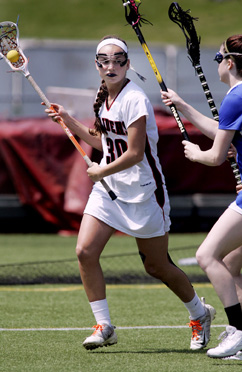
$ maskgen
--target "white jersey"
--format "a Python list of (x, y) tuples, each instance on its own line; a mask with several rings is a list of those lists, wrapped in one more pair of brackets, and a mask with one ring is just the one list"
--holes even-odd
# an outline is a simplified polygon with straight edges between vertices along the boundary
[[(107, 102), (104, 102), (99, 113), (101, 120), (107, 131), (107, 134), (102, 134), (103, 157), (100, 163), (100, 167), (113, 161), (127, 150), (128, 142), (128, 137), (127, 130), (130, 125), (141, 117), (146, 115), (146, 139), (145, 154), (143, 160), (137, 164), (127, 169), (105, 177), (105, 180), (120, 200), (127, 203), (138, 203), (149, 199), (156, 189), (165, 187), (164, 182), (164, 178), (157, 153), (158, 131), (155, 119), (153, 108), (148, 98), (140, 87), (129, 80), (113, 101), (110, 107), (107, 107)], [(95, 183), (94, 188), (96, 189), (103, 186), (99, 183)]]

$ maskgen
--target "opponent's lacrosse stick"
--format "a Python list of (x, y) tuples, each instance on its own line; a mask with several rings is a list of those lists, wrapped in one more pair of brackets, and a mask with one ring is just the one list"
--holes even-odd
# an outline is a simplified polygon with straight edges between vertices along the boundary
[[(125, 8), (125, 16), (127, 21), (132, 27), (135, 31), (141, 44), (146, 55), (154, 72), (158, 82), (160, 86), (163, 91), (168, 91), (165, 83), (161, 76), (161, 75), (149, 50), (144, 38), (140, 29), (142, 23), (147, 23), (151, 24), (150, 22), (140, 16), (138, 9), (141, 3), (139, 3), (137, 7), (134, 0), (130, 0), (126, 2), (122, 0)], [(178, 126), (182, 134), (184, 139), (189, 141), (189, 137), (186, 130), (184, 125), (174, 104), (169, 106), (175, 119)], [(129, 8), (129, 13), (128, 11)]]
[[(199, 19), (193, 17), (189, 14), (190, 10), (185, 11), (181, 8), (177, 2), (173, 2), (170, 6), (168, 12), (170, 19), (174, 22), (180, 27), (184, 34), (186, 39), (186, 45), (189, 58), (199, 78), (206, 98), (214, 119), (219, 121), (219, 115), (213, 98), (204, 74), (200, 62), (200, 37), (198, 38), (195, 27), (193, 21)], [(234, 157), (229, 157), (230, 164), (232, 168), (236, 181), (238, 185), (242, 183), (238, 166)]]
[[(28, 70), (28, 61), (26, 57), (20, 47), (19, 42), (19, 32), (17, 24), (8, 21), (0, 23), (0, 55), (9, 65), (14, 72), (20, 72), (24, 75), (35, 90), (39, 95), (41, 99), (49, 109), (50, 108), (54, 110), (49, 101), (43, 92), (34, 80), (30, 74)], [(62, 120), (58, 120), (58, 122), (61, 126), (65, 132), (76, 148), (82, 156), (89, 167), (90, 167), (94, 164), (92, 162), (68, 128)], [(100, 181), (110, 196), (112, 200), (116, 200), (116, 196), (104, 180)], [(8, 51), (16, 51), (17, 61), (10, 61), (7, 57)]]

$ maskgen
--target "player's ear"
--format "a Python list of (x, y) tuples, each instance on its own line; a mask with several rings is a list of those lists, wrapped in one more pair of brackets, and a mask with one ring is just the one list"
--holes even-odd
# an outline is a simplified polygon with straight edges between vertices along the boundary
[(234, 63), (235, 62), (231, 59), (233, 58), (229, 58), (227, 63), (228, 69), (229, 70), (233, 67)]
[(126, 67), (128, 71), (130, 68), (130, 59), (128, 59), (127, 62)]

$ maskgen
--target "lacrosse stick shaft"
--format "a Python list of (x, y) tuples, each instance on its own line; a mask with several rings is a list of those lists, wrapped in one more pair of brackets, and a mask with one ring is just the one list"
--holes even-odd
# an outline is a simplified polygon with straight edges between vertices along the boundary
[[(73, 144), (82, 156), (88, 166), (89, 167), (90, 167), (94, 164), (92, 162), (80, 145), (63, 121), (64, 120), (58, 120), (58, 122), (61, 126)], [(45, 104), (48, 108), (51, 108), (51, 104), (43, 92), (37, 84), (31, 75), (27, 75), (26, 77), (29, 82)], [(104, 180), (100, 180), (101, 183), (105, 189), (108, 193), (112, 200), (115, 200), (117, 197), (113, 191), (112, 191)]]
[(218, 121), (219, 119), (219, 115), (213, 98), (207, 82), (201, 66), (200, 64), (195, 64), (194, 67), (198, 76), (204, 92), (206, 98), (212, 114), (214, 119)]
[[(168, 12), (170, 19), (178, 25), (181, 29), (186, 39), (187, 53), (188, 51), (189, 58), (200, 80), (202, 87), (213, 117), (217, 121), (219, 121), (219, 115), (216, 106), (209, 88), (200, 63), (200, 38), (198, 38), (196, 30), (193, 21), (199, 19), (193, 17), (189, 14), (190, 10), (186, 11), (182, 10), (178, 3), (174, 2), (170, 6)], [(238, 185), (242, 184), (239, 169), (236, 161), (234, 157), (230, 157), (229, 159), (236, 181)]]
[[(212, 114), (214, 119), (219, 122), (219, 115), (213, 98), (211, 93), (207, 82), (201, 66), (202, 65), (198, 64), (194, 66), (194, 67), (199, 78), (206, 98)], [(228, 159), (229, 161), (236, 180), (237, 185), (238, 185), (242, 184), (240, 173), (237, 163), (234, 157), (229, 157)]]
[[(165, 82), (164, 82), (160, 73), (151, 54), (143, 36), (140, 29), (138, 25), (133, 25), (135, 26), (132, 26), (136, 33), (145, 53), (154, 72), (157, 80), (160, 86), (163, 91), (167, 91), (167, 88)], [(174, 117), (182, 135), (185, 140), (190, 141), (188, 134), (180, 117), (175, 105), (173, 104), (169, 106), (172, 113)]]

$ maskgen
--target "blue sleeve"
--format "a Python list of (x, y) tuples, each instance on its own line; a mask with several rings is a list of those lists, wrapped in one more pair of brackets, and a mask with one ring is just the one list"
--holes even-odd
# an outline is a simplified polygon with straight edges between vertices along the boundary
[(219, 113), (219, 129), (228, 130), (239, 130), (239, 132), (242, 128), (242, 97), (239, 95), (235, 93), (231, 92), (226, 96), (222, 102)]

